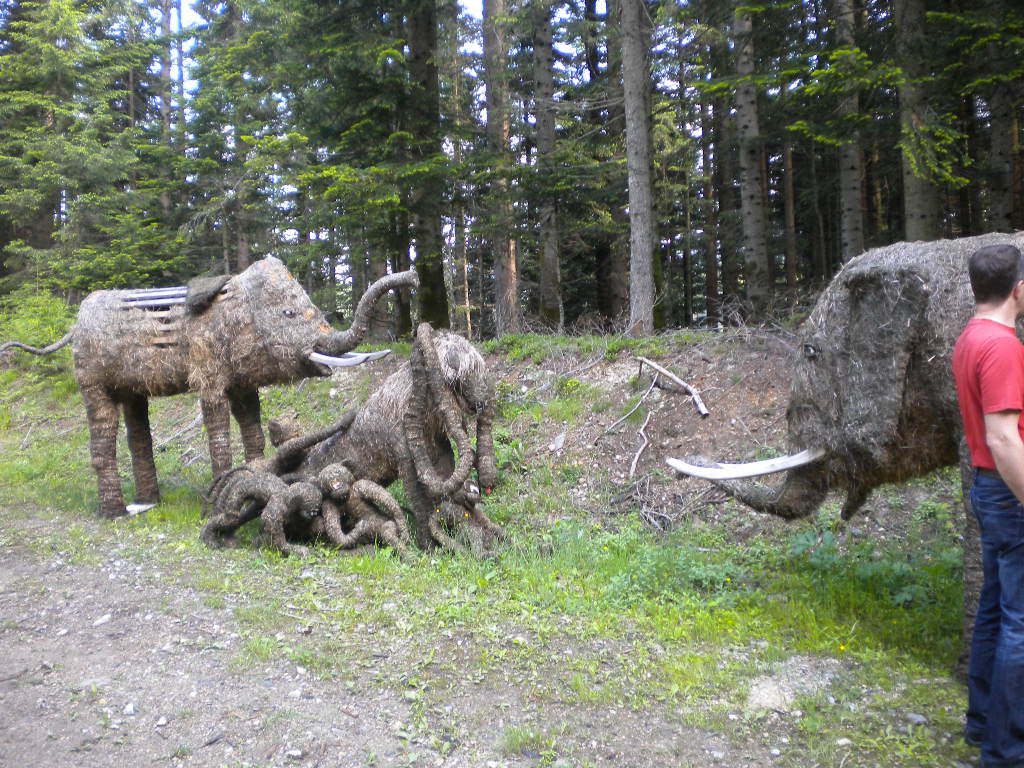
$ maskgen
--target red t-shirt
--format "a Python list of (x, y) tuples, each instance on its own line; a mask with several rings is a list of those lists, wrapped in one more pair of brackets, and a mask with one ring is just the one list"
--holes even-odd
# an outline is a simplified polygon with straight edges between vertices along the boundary
[(1022, 419), (1017, 426), (1024, 440), (1024, 347), (1017, 338), (1014, 330), (996, 321), (982, 318), (971, 318), (954, 347), (952, 362), (963, 423), (973, 466), (995, 470), (995, 463), (985, 441), (984, 415), (1004, 411), (1022, 411)]

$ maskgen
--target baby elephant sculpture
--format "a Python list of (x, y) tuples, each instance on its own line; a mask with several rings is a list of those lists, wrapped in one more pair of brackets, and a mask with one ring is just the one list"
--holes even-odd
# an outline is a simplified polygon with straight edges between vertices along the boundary
[(118, 409), (123, 407), (135, 482), (135, 500), (140, 509), (154, 505), (159, 498), (148, 414), (148, 397), (198, 391), (208, 436), (213, 475), (218, 476), (230, 468), (229, 422), (232, 414), (239, 424), (246, 460), (262, 456), (264, 448), (258, 388), (263, 385), (290, 383), (308, 377), (329, 375), (333, 367), (359, 364), (388, 352), (361, 355), (347, 354), (364, 338), (373, 306), (388, 290), (418, 284), (414, 270), (388, 276), (372, 284), (359, 302), (349, 331), (334, 331), (281, 261), (267, 256), (238, 275), (196, 280), (186, 288), (93, 292), (82, 303), (76, 324), (61, 341), (40, 350), (14, 341), (0, 346), (0, 352), (14, 346), (36, 354), (48, 354), (71, 342), (76, 377), (86, 405), (92, 462), (98, 477), (100, 514), (112, 518), (126, 513), (116, 458)]
[[(490, 489), (498, 479), (491, 433), (494, 405), (493, 388), (482, 357), (465, 339), (447, 332), (434, 333), (426, 323), (418, 328), (411, 361), (392, 374), (364, 405), (324, 431), (305, 437), (295, 437), (295, 430), (278, 436), (283, 441), (274, 459), (250, 463), (215, 481), (210, 494), (212, 514), (200, 537), (213, 547), (230, 543), (237, 527), (261, 514), (264, 529), (275, 546), (286, 554), (304, 552), (291, 542), (324, 537), (343, 550), (376, 540), (383, 540), (406, 558), (411, 542), (404, 511), (385, 488), (400, 477), (413, 508), (417, 540), (422, 549), (438, 545), (446, 549), (464, 550), (456, 535), (463, 533), (475, 555), (482, 555), (489, 544), (505, 535), (482, 511), (478, 490), (467, 481), (474, 466), (481, 484)], [(312, 513), (299, 486), (319, 489), (319, 510)], [(464, 421), (468, 415), (477, 416), (476, 450), (471, 446)], [(457, 463), (452, 446), (453, 440), (460, 454)]]

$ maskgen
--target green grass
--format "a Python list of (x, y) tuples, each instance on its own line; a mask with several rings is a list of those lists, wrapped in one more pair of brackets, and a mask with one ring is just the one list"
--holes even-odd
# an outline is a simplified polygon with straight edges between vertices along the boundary
[[(526, 456), (537, 432), (563, 420), (574, 424), (599, 397), (590, 384), (570, 377), (561, 381), (546, 403), (505, 400), (496, 440), (505, 480), (486, 500), (487, 513), (511, 532), (509, 544), (487, 561), (436, 553), (404, 564), (385, 549), (347, 556), (321, 547), (306, 561), (246, 547), (212, 552), (199, 543), (200, 491), (209, 477), (204, 466), (182, 472), (173, 451), (159, 458), (164, 502), (143, 517), (106, 524), (89, 516), (96, 496), (80, 402), (64, 403), (60, 381), (12, 379), (0, 403), (20, 403), (5, 429), (0, 410), (0, 512), (5, 546), (17, 540), (85, 566), (102, 561), (110, 550), (161, 569), (168, 589), (194, 587), (206, 605), (223, 611), (241, 637), (231, 664), (241, 673), (283, 660), (346, 685), (362, 685), (359, 670), (373, 670), (373, 685), (391, 686), (423, 714), (408, 728), (423, 743), (447, 744), (466, 735), (442, 733), (428, 713), (462, 686), (509, 685), (545, 709), (615, 705), (649, 711), (756, 743), (770, 743), (760, 715), (742, 712), (750, 681), (793, 654), (838, 660), (843, 672), (829, 689), (798, 701), (802, 715), (784, 726), (789, 741), (778, 765), (841, 764), (846, 753), (837, 740), (850, 739), (860, 765), (945, 766), (968, 755), (949, 735), (958, 733), (964, 690), (949, 678), (957, 654), (960, 615), (959, 554), (948, 474), (924, 482), (929, 497), (907, 511), (914, 547), (836, 537), (836, 508), (826, 508), (815, 519), (772, 527), (766, 535), (739, 543), (726, 515), (719, 523), (686, 522), (669, 536), (654, 536), (631, 514), (611, 515), (601, 497), (582, 502), (572, 493), (584, 469), (547, 453)], [(521, 722), (496, 735), (504, 755), (539, 754), (544, 761), (571, 750), (568, 736)], [(329, 421), (339, 406), (316, 381), (302, 392), (271, 392), (268, 410), (296, 405)], [(154, 401), (154, 422), (164, 413), (187, 414), (194, 404), (186, 399)], [(923, 713), (928, 725), (907, 728), (900, 712)], [(390, 655), (384, 665), (373, 655), (382, 649)], [(43, 514), (46, 525), (29, 524)]]

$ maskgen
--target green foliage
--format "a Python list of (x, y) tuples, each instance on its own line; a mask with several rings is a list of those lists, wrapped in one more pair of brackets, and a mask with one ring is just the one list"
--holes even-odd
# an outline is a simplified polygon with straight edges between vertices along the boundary
[[(16, 340), (37, 347), (47, 346), (59, 340), (67, 332), (74, 320), (74, 311), (63, 300), (48, 293), (27, 286), (0, 298), (0, 342)], [(38, 356), (16, 351), (11, 354), (10, 360), (22, 370), (52, 371), (56, 369), (67, 369), (70, 358), (70, 347), (66, 347), (48, 356)]]

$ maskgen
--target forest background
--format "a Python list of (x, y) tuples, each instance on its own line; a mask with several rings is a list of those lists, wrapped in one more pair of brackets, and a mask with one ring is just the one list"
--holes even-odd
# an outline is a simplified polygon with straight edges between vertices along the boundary
[(1014, 0), (792, 0), (734, 3), (721, 0), (484, 0), (481, 20), (451, 0), (197, 0), (190, 9), (179, 0), (0, 0), (0, 301), (9, 308), (43, 290), (74, 303), (92, 288), (169, 286), (203, 273), (237, 272), (267, 253), (283, 258), (319, 304), (342, 320), (369, 281), (415, 265), (421, 280), (415, 297), (401, 296), (374, 319), (374, 337), (407, 335), (416, 318), (483, 338), (536, 329), (649, 333), (662, 328), (762, 319), (827, 281), (844, 262), (871, 246), (1024, 228), (1024, 159), (1021, 152), (1024, 76), (1024, 16)]

